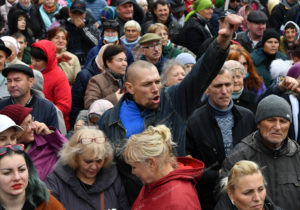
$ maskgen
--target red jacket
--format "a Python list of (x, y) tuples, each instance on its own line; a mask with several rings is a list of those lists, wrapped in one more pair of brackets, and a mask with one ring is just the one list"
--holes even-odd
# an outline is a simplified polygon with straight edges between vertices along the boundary
[(67, 129), (69, 129), (69, 113), (71, 109), (72, 102), (71, 95), (71, 89), (67, 78), (65, 74), (57, 65), (56, 50), (55, 45), (51, 41), (47, 40), (42, 40), (32, 44), (32, 47), (40, 48), (44, 52), (47, 57), (48, 61), (46, 67), (42, 72), (44, 80), (43, 92), (46, 98), (55, 104), (60, 111), (62, 111)]
[(204, 167), (204, 163), (196, 159), (183, 157), (181, 158), (177, 158), (179, 164), (177, 169), (171, 172), (166, 176), (156, 182), (149, 185), (144, 185), (141, 190), (137, 198), (132, 207), (132, 210), (151, 210), (155, 209), (166, 210), (164, 209), (181, 210), (183, 209), (188, 210), (201, 210), (201, 208), (196, 189), (195, 190), (195, 185), (198, 181), (202, 175)]

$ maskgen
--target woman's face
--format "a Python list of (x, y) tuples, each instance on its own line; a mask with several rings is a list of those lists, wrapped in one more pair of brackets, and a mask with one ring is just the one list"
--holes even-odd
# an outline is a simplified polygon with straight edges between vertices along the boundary
[(132, 42), (136, 41), (138, 37), (140, 34), (140, 32), (135, 28), (137, 27), (131, 26), (130, 27), (126, 27), (125, 31), (125, 35), (128, 42)]
[(114, 56), (113, 56), (111, 61), (107, 61), (107, 65), (109, 69), (110, 69), (115, 73), (123, 75), (125, 74), (127, 65), (127, 58), (125, 53), (123, 52), (122, 52), (118, 54)]
[(245, 74), (247, 74), (248, 70), (248, 63), (246, 59), (242, 54), (241, 56), (240, 56), (238, 61), (244, 66)]
[(64, 32), (61, 31), (57, 33), (51, 40), (53, 42), (55, 46), (57, 51), (59, 52), (66, 48), (67, 44), (67, 42), (66, 37)]
[(0, 146), (3, 146), (9, 144), (16, 144), (17, 133), (15, 128), (10, 128), (0, 133)]
[(264, 52), (266, 52), (268, 54), (273, 55), (277, 53), (279, 48), (279, 41), (275, 38), (272, 38), (268, 39), (265, 43), (263, 47)]
[(77, 171), (77, 177), (82, 181), (85, 183), (89, 184), (90, 181), (94, 182), (95, 179), (98, 173), (101, 169), (103, 167), (104, 161), (105, 160), (100, 159), (96, 159), (92, 157), (89, 151), (86, 151), (85, 153), (78, 155), (77, 159), (78, 167), (76, 173)]
[(153, 171), (150, 166), (146, 164), (148, 163), (134, 162), (132, 163), (130, 163), (130, 164), (132, 168), (132, 174), (136, 175), (144, 185), (150, 184), (156, 181), (155, 175)]
[(233, 75), (233, 92), (237, 92), (241, 90), (243, 87), (243, 81), (244, 77), (242, 73), (238, 70), (236, 70)]
[(18, 30), (22, 31), (26, 29), (26, 18), (23, 16), (19, 16), (18, 19), (17, 26)]
[(20, 126), (25, 130), (17, 133), (18, 137), (18, 142), (21, 143), (29, 143), (33, 141), (34, 141), (33, 119), (31, 114), (29, 114), (23, 121)]
[(188, 63), (190, 64), (185, 64), (186, 70), (187, 68), (187, 73), (189, 73), (193, 67), (195, 65), (192, 63)]
[(256, 174), (248, 175), (237, 178), (233, 192), (228, 193), (231, 200), (232, 201), (233, 201), (235, 206), (240, 210), (262, 210), (263, 208), (264, 202), (266, 195), (266, 190), (263, 182), (263, 178), (261, 174), (259, 173), (254, 173)]
[(163, 46), (166, 46), (168, 41), (168, 35), (167, 31), (166, 31), (162, 29), (158, 29), (154, 32), (163, 38), (161, 40)]
[(184, 78), (186, 74), (184, 69), (181, 66), (177, 65), (175, 66), (174, 66), (170, 69), (168, 73), (167, 78), (166, 86), (170, 86), (180, 83)]
[(6, 46), (11, 50), (11, 55), (8, 57), (6, 61), (9, 63), (10, 62), (14, 60), (17, 55), (16, 53), (15, 46), (14, 48), (11, 44), (10, 46)]
[(5, 62), (7, 58), (7, 56), (5, 52), (1, 50), (0, 51), (0, 72), (3, 70)]
[(24, 195), (25, 198), (25, 190), (28, 184), (28, 179), (29, 175), (28, 170), (25, 159), (24, 159), (23, 155), (17, 154), (13, 154), (11, 155), (7, 155), (4, 157), (0, 159), (0, 197), (3, 198), (3, 196), (19, 196)]
[(56, 2), (55, 0), (44, 0), (44, 5), (45, 3), (46, 7), (49, 7), (50, 8), (55, 6)]
[(46, 68), (47, 62), (43, 60), (37, 59), (33, 57), (31, 57), (31, 63), (33, 67), (33, 69), (40, 71)]

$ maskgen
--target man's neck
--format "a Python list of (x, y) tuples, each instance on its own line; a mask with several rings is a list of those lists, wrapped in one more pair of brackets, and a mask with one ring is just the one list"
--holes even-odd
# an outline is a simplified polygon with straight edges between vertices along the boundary
[(13, 99), (16, 105), (17, 104), (24, 106), (30, 101), (32, 96), (29, 94), (28, 96), (20, 98), (13, 98)]

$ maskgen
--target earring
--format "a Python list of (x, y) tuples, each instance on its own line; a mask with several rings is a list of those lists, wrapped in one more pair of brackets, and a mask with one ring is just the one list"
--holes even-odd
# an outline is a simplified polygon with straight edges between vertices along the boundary
[(231, 201), (234, 206), (234, 200), (231, 200)]

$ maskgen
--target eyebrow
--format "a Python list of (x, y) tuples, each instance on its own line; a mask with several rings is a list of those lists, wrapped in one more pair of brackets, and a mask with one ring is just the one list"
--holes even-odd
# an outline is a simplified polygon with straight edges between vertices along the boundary
[[(11, 168), (0, 168), (0, 170), (11, 170)], [(27, 164), (22, 164), (22, 165), (18, 167), (18, 169), (21, 168)]]

